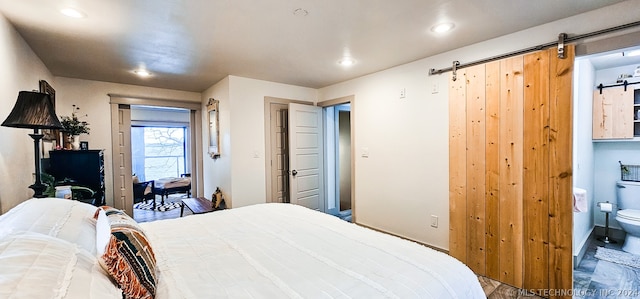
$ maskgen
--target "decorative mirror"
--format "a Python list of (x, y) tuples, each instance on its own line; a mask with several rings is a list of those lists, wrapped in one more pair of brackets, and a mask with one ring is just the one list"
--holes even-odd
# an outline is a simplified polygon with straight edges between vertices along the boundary
[(209, 137), (208, 152), (211, 158), (215, 159), (220, 157), (219, 134), (219, 115), (218, 111), (219, 101), (212, 98), (210, 98), (207, 104), (208, 123)]

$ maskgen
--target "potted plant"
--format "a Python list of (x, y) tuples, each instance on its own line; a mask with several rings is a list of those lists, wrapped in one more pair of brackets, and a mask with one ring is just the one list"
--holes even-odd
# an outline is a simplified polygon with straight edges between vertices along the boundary
[(73, 111), (71, 116), (61, 116), (61, 123), (64, 127), (63, 132), (65, 132), (69, 141), (72, 145), (75, 150), (79, 149), (79, 135), (84, 133), (85, 134), (89, 134), (90, 129), (88, 126), (89, 124), (85, 121), (80, 121), (76, 113), (80, 108), (73, 104)]

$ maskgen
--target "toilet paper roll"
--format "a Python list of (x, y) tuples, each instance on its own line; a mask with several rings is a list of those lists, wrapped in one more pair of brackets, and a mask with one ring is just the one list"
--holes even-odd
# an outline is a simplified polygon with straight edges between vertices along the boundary
[(601, 212), (612, 212), (613, 208), (612, 204), (610, 203), (600, 203), (600, 208)]

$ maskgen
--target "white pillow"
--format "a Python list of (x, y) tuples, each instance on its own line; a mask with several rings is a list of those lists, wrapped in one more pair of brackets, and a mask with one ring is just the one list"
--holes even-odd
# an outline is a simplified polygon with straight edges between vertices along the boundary
[(94, 299), (105, 298), (121, 298), (123, 292), (112, 283), (97, 261), (96, 257), (72, 243), (57, 238), (37, 233), (23, 232), (18, 234), (7, 235), (0, 239), (0, 298), (90, 298)]
[(111, 237), (111, 229), (109, 220), (104, 210), (101, 207), (98, 211), (98, 215), (96, 223), (96, 241), (97, 255), (98, 257), (102, 256), (105, 252), (105, 250), (110, 241)]
[(98, 208), (94, 206), (77, 201), (57, 198), (33, 198), (22, 203), (0, 216), (0, 238), (5, 235), (17, 232), (35, 232), (59, 238), (68, 241), (77, 245), (91, 253), (96, 255), (96, 232), (94, 216)]

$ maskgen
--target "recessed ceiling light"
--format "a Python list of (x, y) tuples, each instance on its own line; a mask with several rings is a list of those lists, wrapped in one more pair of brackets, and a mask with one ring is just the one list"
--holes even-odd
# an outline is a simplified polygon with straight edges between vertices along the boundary
[(347, 57), (341, 58), (338, 62), (339, 65), (347, 67), (352, 65), (355, 64), (355, 60), (353, 58)]
[(142, 77), (148, 77), (152, 75), (149, 71), (142, 69), (138, 69), (140, 70), (134, 70), (133, 72), (139, 76)]
[(436, 33), (442, 33), (447, 32), (454, 28), (454, 24), (452, 23), (440, 23), (442, 24), (438, 24), (432, 27), (431, 30), (432, 31)]
[(309, 12), (306, 10), (302, 8), (298, 8), (294, 10), (293, 13), (295, 16), (299, 16), (303, 17), (308, 15)]
[(86, 16), (87, 15), (83, 12), (75, 8), (67, 7), (60, 10), (60, 12), (64, 15), (73, 18), (85, 18)]

